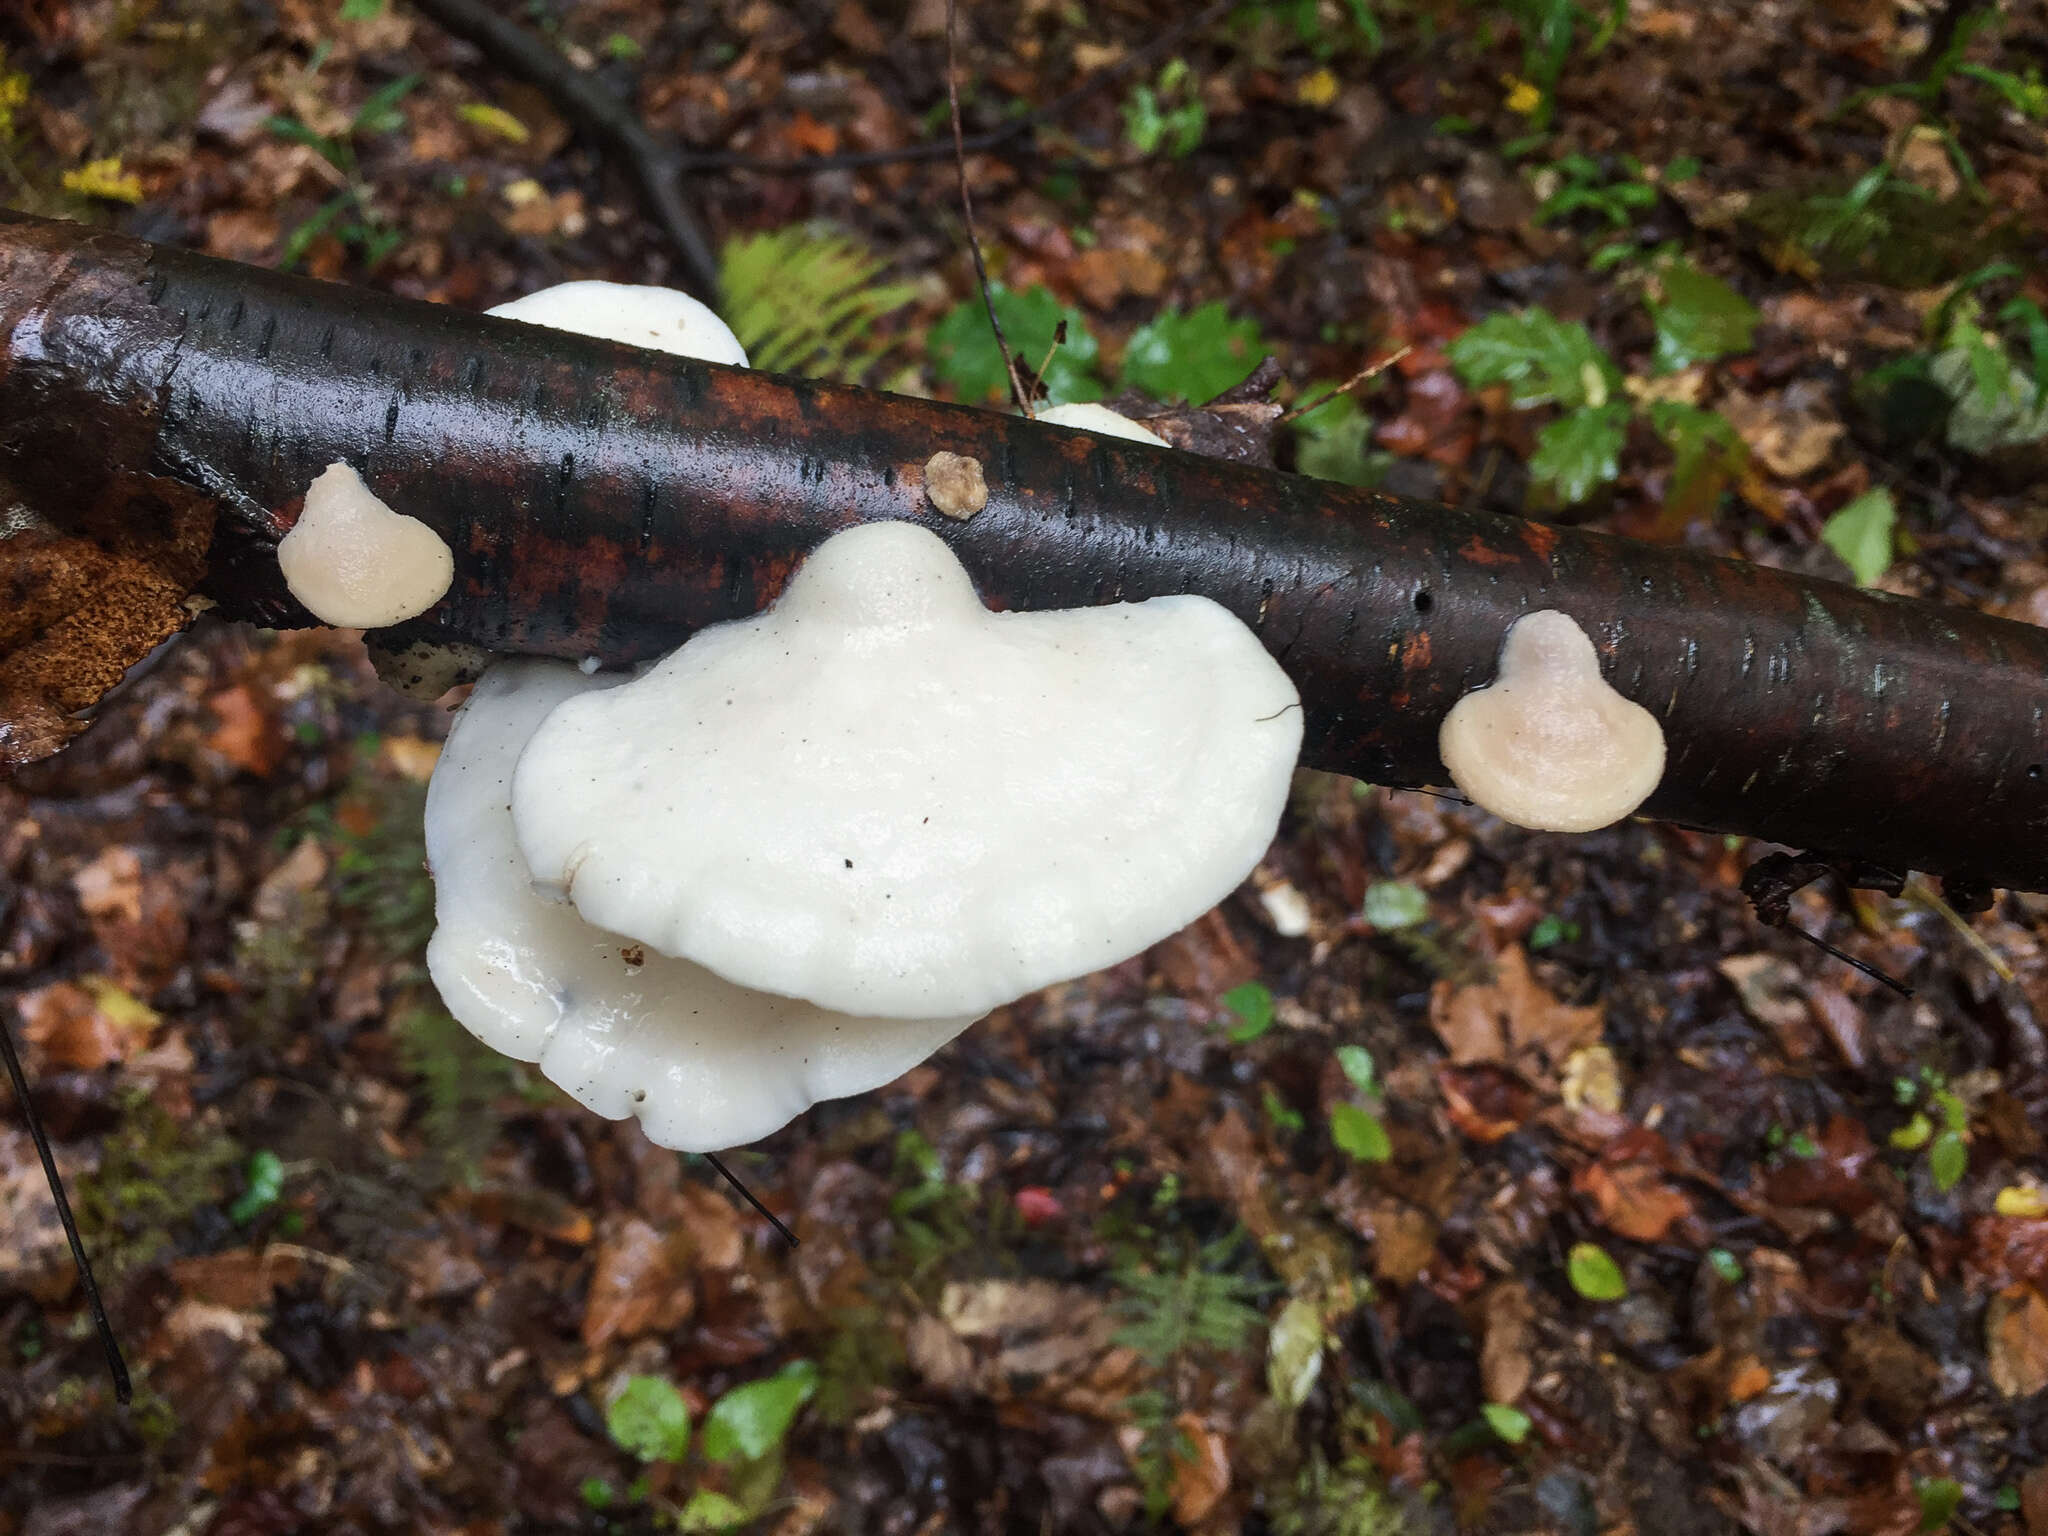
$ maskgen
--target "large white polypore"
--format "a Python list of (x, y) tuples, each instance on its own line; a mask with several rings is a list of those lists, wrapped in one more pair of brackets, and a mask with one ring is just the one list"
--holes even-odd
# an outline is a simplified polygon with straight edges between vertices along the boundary
[(598, 280), (579, 280), (556, 285), (488, 309), (485, 313), (526, 323), (745, 368), (749, 360), (737, 338), (713, 310), (687, 293), (660, 287), (622, 284)]
[(375, 628), (395, 624), (424, 613), (445, 596), (454, 575), (453, 555), (445, 541), (426, 523), (397, 512), (370, 491), (356, 471), (345, 462), (335, 462), (310, 483), (299, 517), (276, 550), (281, 572), (292, 595), (323, 623), (342, 627)]
[(1296, 690), (1245, 625), (1215, 603), (1190, 595), (1058, 613), (990, 613), (946, 544), (924, 528), (898, 523), (859, 526), (822, 543), (767, 614), (707, 630), (631, 684), (564, 701), (538, 729), (515, 774), (512, 819), (535, 880), (567, 894), (587, 920), (755, 987), (850, 1012), (909, 1018), (980, 1012), (1039, 987), (1120, 961), (1176, 930), (1222, 898), (1254, 867), (1276, 828), (1303, 730)]
[(425, 839), (435, 882), (437, 926), (426, 955), (430, 973), (452, 1015), (493, 1049), (532, 1063), (586, 1107), (610, 1119), (636, 1115), (654, 1143), (683, 1150), (709, 1151), (746, 1143), (771, 1133), (817, 1101), (864, 1092), (894, 1079), (967, 1026), (972, 1014), (925, 1020), (857, 1018), (735, 985), (694, 964), (650, 953), (637, 965), (639, 945), (589, 925), (574, 908), (536, 896), (514, 839), (509, 805), (514, 764), (540, 720), (565, 699), (599, 694), (619, 682), (555, 662), (515, 661), (496, 665), (484, 676), (457, 718), (428, 790)]

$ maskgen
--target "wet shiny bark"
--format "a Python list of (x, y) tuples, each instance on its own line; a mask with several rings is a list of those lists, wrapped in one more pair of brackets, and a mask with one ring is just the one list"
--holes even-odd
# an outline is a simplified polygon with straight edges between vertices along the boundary
[[(1670, 767), (1644, 814), (1999, 886), (2048, 889), (2048, 631), (1666, 547), (1446, 508), (953, 406), (697, 363), (0, 214), (0, 478), (43, 525), (92, 541), (155, 532), (140, 560), (164, 583), (183, 580), (176, 530), (203, 516), (213, 533), (196, 589), (230, 616), (283, 625), (312, 623), (284, 589), (272, 552), (315, 473), (346, 459), (389, 504), (436, 527), (455, 552), (456, 584), (436, 610), (393, 634), (619, 664), (662, 653), (700, 626), (752, 612), (774, 596), (804, 552), (831, 531), (866, 519), (917, 518), (949, 540), (992, 605), (1043, 609), (1195, 591), (1225, 604), (1255, 629), (1303, 691), (1309, 763), (1384, 784), (1442, 784), (1436, 728), (1453, 701), (1490, 678), (1502, 633), (1524, 611), (1561, 608), (1593, 635), (1611, 682), (1665, 723)], [(979, 459), (990, 492), (987, 509), (963, 524), (938, 516), (924, 498), (923, 465), (939, 449)], [(3, 593), (19, 533), (0, 542)]]

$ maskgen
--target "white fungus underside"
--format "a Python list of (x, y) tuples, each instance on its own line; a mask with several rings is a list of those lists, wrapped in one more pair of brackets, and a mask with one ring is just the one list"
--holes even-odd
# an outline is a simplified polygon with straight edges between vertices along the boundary
[(1168, 446), (1164, 439), (1140, 423), (1099, 403), (1087, 402), (1071, 402), (1038, 410), (1034, 419), (1042, 423), (1163, 446)]
[(353, 467), (337, 461), (315, 478), (308, 488), (298, 520), (280, 542), (277, 552), (280, 570), (292, 595), (324, 624), (353, 628), (380, 628), (419, 616), (440, 601), (453, 581), (454, 559), (446, 542), (423, 521), (396, 512), (369, 490)]
[(927, 530), (897, 522), (840, 533), (815, 551), (770, 613), (707, 630), (631, 684), (566, 701), (543, 723), (517, 768), (512, 809), (520, 844), (538, 881), (559, 883), (588, 920), (756, 988), (851, 1012), (909, 1018), (984, 1011), (1039, 987), (1121, 961), (1181, 927), (1233, 890), (1266, 849), (1286, 796), (1302, 730), (1296, 690), (1248, 629), (1219, 605), (1194, 596), (1055, 613), (989, 613), (945, 544)]
[(435, 880), (437, 926), (426, 955), (430, 974), (453, 1016), (494, 1050), (531, 1063), (591, 1111), (614, 1120), (636, 1115), (652, 1142), (690, 1152), (741, 1145), (769, 1134), (818, 1101), (855, 1094), (891, 1081), (966, 1027), (971, 1015), (921, 1020), (856, 1018), (734, 985), (698, 966), (652, 953), (636, 968), (621, 958), (628, 941), (589, 925), (570, 907), (543, 901), (533, 890), (513, 836), (509, 804), (514, 763), (539, 721), (561, 701), (612, 687), (618, 679), (586, 676), (570, 664), (519, 660), (495, 666), (482, 678), (455, 723), (428, 790), (425, 840)]
[(597, 280), (581, 280), (555, 285), (487, 310), (489, 315), (743, 368), (749, 364), (742, 345), (713, 310), (688, 294), (662, 287), (621, 284)]

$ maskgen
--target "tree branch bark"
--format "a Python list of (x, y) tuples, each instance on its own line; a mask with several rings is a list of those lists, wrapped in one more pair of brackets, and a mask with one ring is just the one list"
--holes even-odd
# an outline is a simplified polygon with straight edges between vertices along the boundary
[[(455, 551), (456, 583), (440, 606), (391, 638), (465, 642), (498, 651), (631, 663), (666, 651), (697, 628), (758, 610), (826, 533), (866, 519), (917, 518), (947, 537), (994, 605), (1055, 608), (1194, 591), (1224, 603), (1255, 629), (1303, 691), (1308, 763), (1394, 786), (1443, 783), (1436, 728), (1456, 698), (1491, 679), (1503, 631), (1523, 611), (1562, 608), (1594, 637), (1610, 680), (1664, 722), (1670, 767), (1644, 814), (1984, 885), (2048, 890), (2048, 631), (1692, 552), (1451, 509), (949, 405), (699, 363), (144, 245), (77, 226), (0, 216), (0, 593), (0, 757), (52, 751), (81, 707), (186, 614), (178, 603), (195, 591), (229, 616), (277, 626), (312, 623), (284, 589), (273, 552), (315, 473), (346, 459), (389, 504), (434, 526)], [(981, 461), (989, 506), (965, 524), (938, 517), (924, 499), (923, 464), (940, 449)], [(66, 595), (43, 599), (53, 569)]]

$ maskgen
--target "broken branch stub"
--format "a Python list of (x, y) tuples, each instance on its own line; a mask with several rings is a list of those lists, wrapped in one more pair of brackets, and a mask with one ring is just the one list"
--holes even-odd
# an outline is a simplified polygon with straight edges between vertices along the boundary
[[(345, 460), (388, 505), (433, 527), (454, 552), (455, 581), (441, 604), (388, 636), (623, 665), (665, 653), (701, 626), (755, 612), (779, 592), (802, 555), (834, 530), (878, 518), (917, 520), (946, 538), (994, 606), (1052, 609), (1191, 591), (1221, 602), (1254, 628), (1303, 694), (1308, 763), (1389, 785), (1442, 784), (1437, 728), (1457, 698), (1491, 680), (1504, 632), (1525, 611), (1560, 609), (1593, 637), (1607, 681), (1657, 716), (1670, 747), (1666, 774), (1641, 814), (1979, 883), (2048, 889), (2048, 631), (1688, 551), (1452, 509), (946, 404), (732, 369), (156, 248), (71, 226), (0, 214), (0, 471), (11, 505), (0, 521), (0, 584), (19, 581), (44, 526), (72, 539), (123, 539), (166, 526), (166, 505), (213, 532), (195, 587), (229, 616), (286, 625), (312, 622), (284, 588), (274, 551), (315, 474)], [(67, 622), (144, 649), (160, 626), (118, 627), (121, 591), (94, 588), (71, 607), (0, 635), (0, 683), (60, 720), (105, 681), (22, 694), (15, 664)], [(989, 502), (971, 521), (942, 518), (927, 502), (922, 467), (941, 450), (983, 465)], [(148, 569), (173, 586), (187, 578), (177, 539)]]

